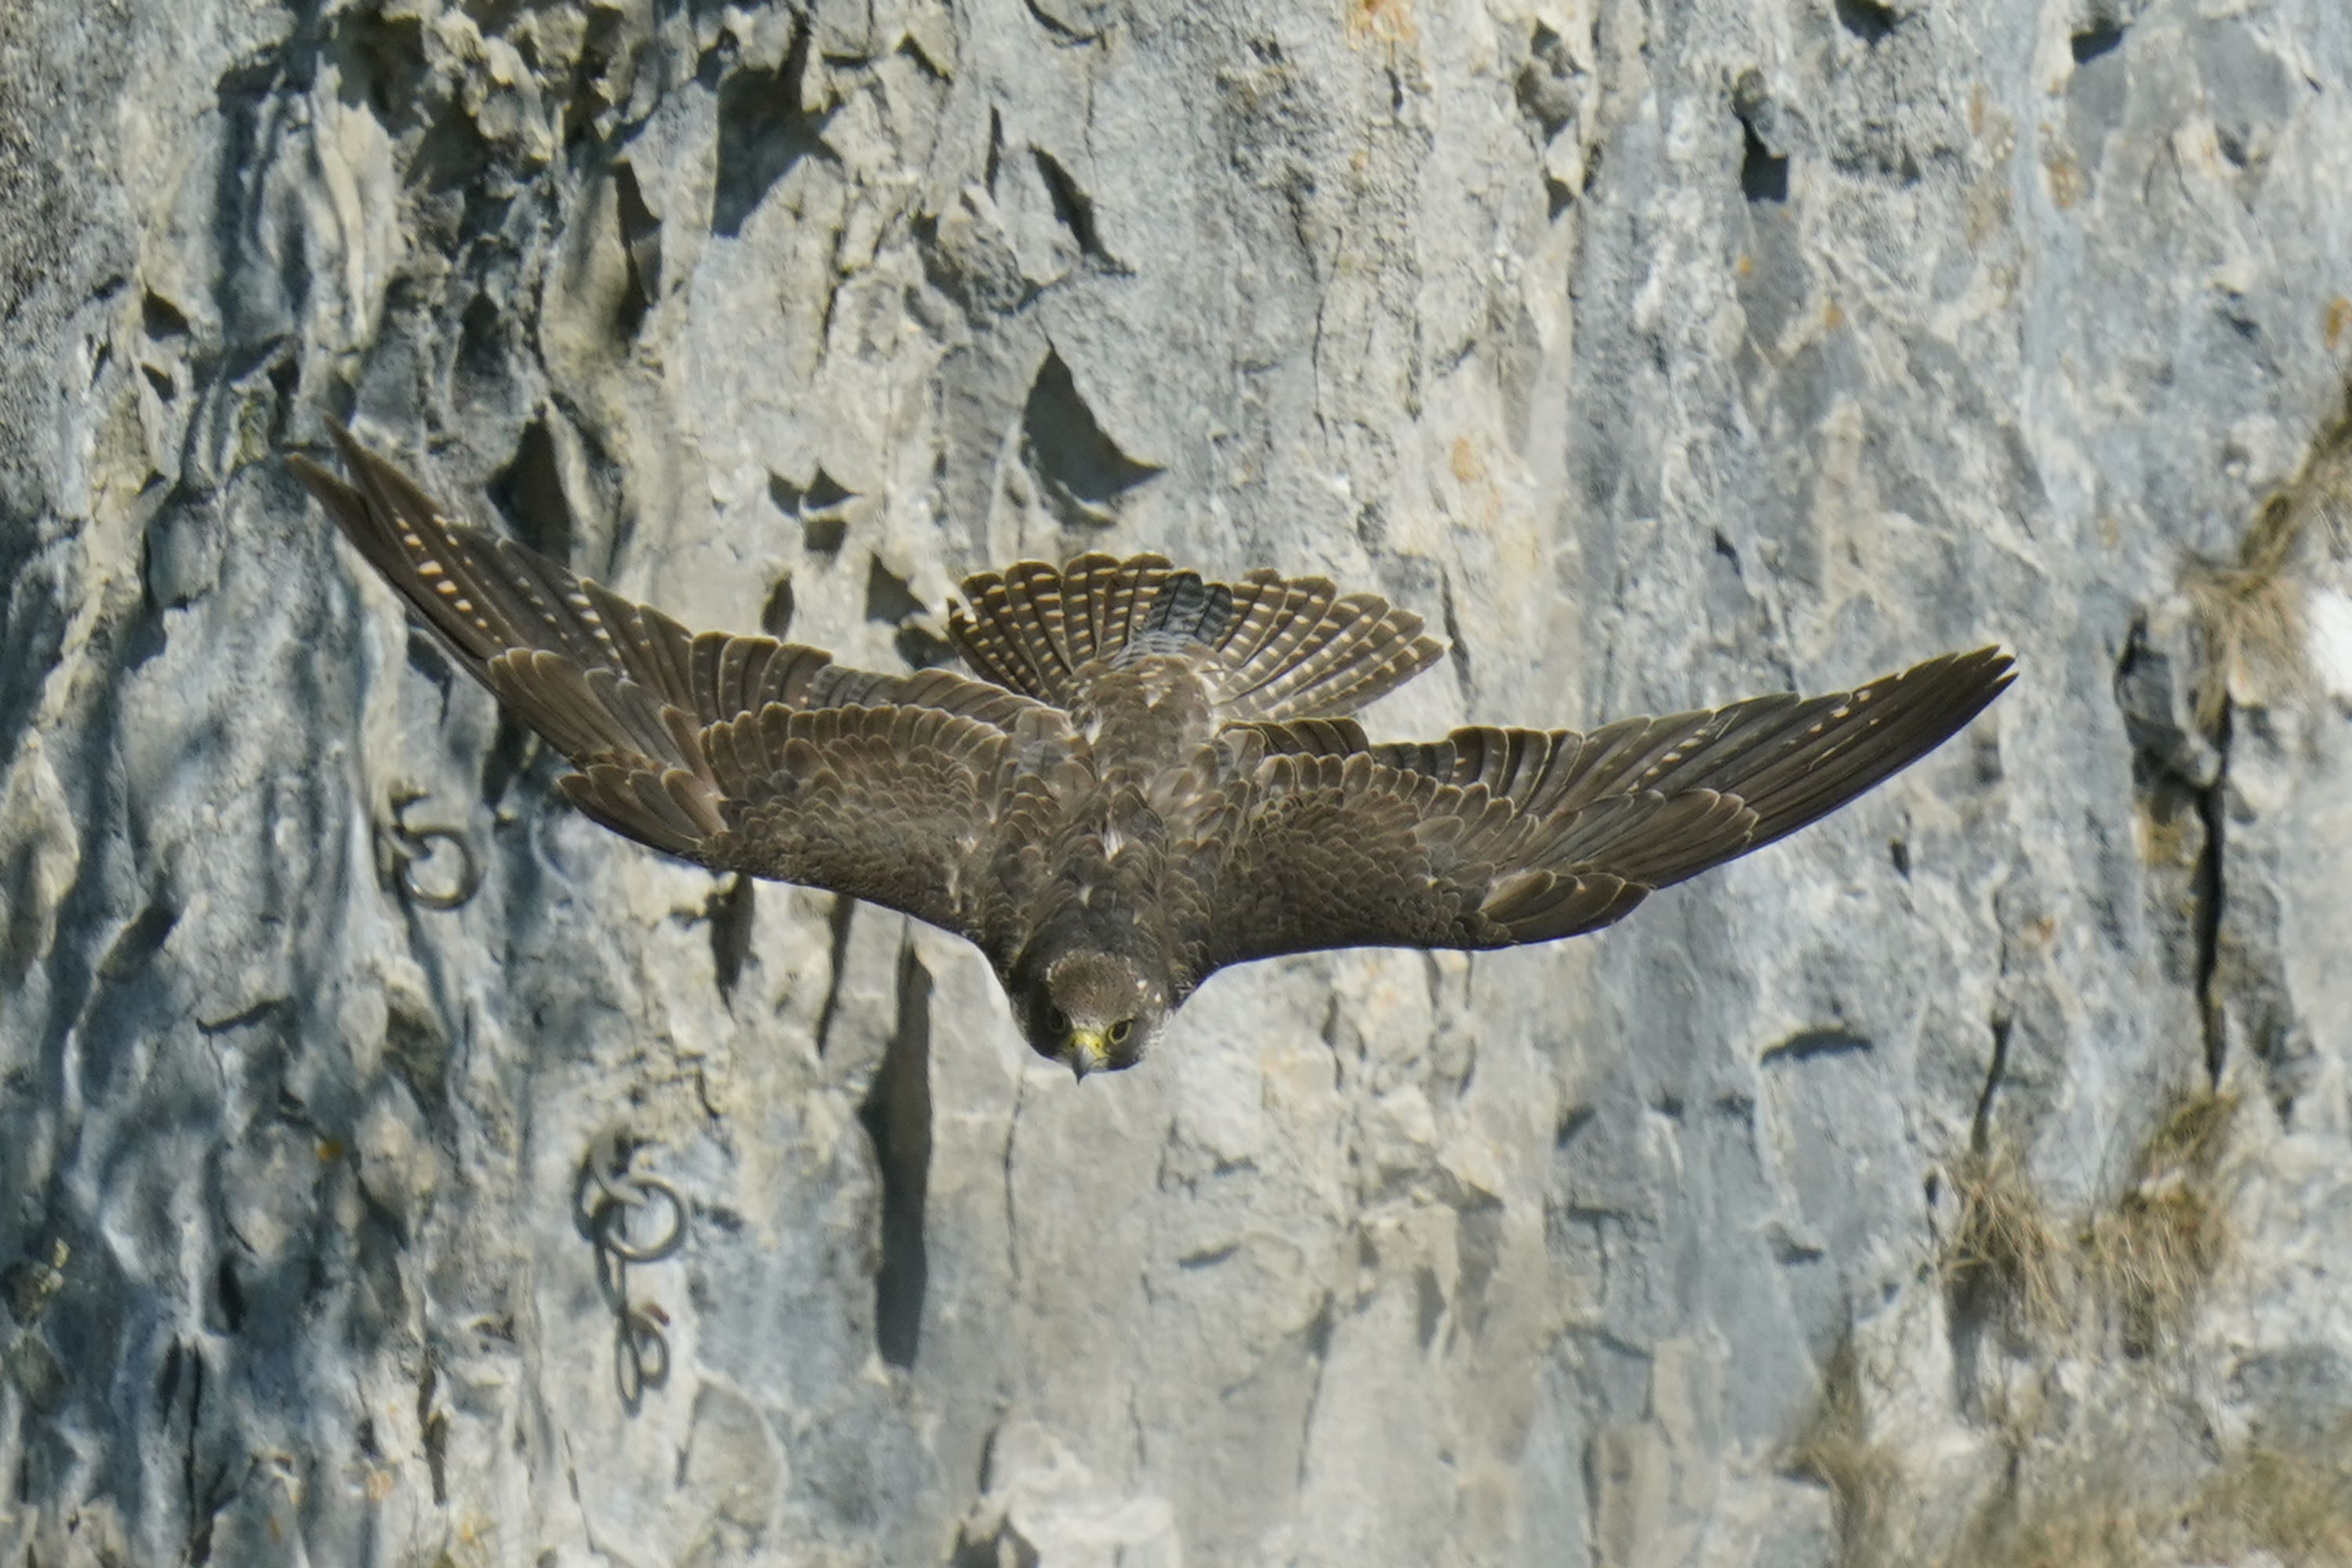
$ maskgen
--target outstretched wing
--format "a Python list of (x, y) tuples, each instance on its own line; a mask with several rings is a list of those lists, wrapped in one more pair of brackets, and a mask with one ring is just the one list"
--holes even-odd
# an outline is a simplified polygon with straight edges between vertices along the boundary
[(1650, 893), (1774, 841), (1839, 807), (1950, 738), (2010, 684), (2011, 658), (1990, 648), (1939, 658), (1846, 693), (1814, 699), (1765, 697), (1712, 711), (1626, 721), (1590, 733), (1467, 727), (1437, 742), (1371, 746), (1351, 720), (1249, 727), (1265, 747), (1222, 836), (1196, 944), (1204, 973), (1217, 966), (1289, 952), (1353, 945), (1487, 948), (1568, 937), (1619, 920)]
[(349, 483), (300, 454), (286, 459), (352, 544), (467, 670), (517, 706), (524, 717), (569, 755), (562, 713), (533, 711), (528, 705), (549, 692), (501, 689), (500, 661), (517, 654), (550, 654), (584, 677), (601, 669), (708, 725), (780, 703), (794, 709), (890, 704), (919, 706), (970, 715), (1002, 727), (1035, 704), (1015, 694), (940, 669), (898, 676), (843, 668), (825, 651), (765, 637), (692, 632), (657, 610), (628, 600), (522, 545), (457, 521), (394, 464), (362, 447), (341, 423), (328, 426), (352, 481)]
[[(1007, 889), (996, 872), (1008, 819), (1039, 786), (1035, 776), (1020, 777), (1015, 737), (973, 719), (936, 710), (893, 706), (793, 711), (773, 704), (758, 713), (710, 727), (698, 737), (718, 794), (721, 827), (696, 845), (691, 858), (713, 866), (845, 893), (903, 911), (979, 942), (995, 927)], [(595, 767), (564, 781), (567, 793), (593, 813), (620, 783)], [(1041, 730), (1053, 721), (1038, 719), (1022, 728)]]
[(691, 632), (655, 609), (629, 601), (520, 545), (451, 521), (411, 479), (331, 425), (352, 483), (299, 456), (289, 462), (352, 544), (459, 662), (579, 770), (561, 781), (567, 796), (600, 823), (652, 847), (706, 865), (847, 892), (961, 931), (977, 921), (965, 868), (989, 852), (1013, 732), (1039, 741), (1067, 733), (1061, 714), (1019, 695), (936, 669), (902, 677), (844, 668), (826, 652), (763, 637)]

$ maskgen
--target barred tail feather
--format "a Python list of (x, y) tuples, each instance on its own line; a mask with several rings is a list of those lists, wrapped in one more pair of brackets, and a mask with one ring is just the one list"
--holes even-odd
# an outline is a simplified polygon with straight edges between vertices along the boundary
[(1067, 709), (1083, 700), (1086, 667), (1156, 654), (1195, 655), (1227, 723), (1344, 717), (1411, 679), (1444, 653), (1444, 644), (1423, 634), (1420, 618), (1369, 594), (1340, 597), (1328, 579), (1286, 579), (1270, 570), (1253, 571), (1233, 584), (1207, 582), (1152, 554), (1120, 561), (1100, 554), (1078, 557), (1058, 571), (1036, 562), (971, 577), (962, 585), (969, 606), (953, 610), (950, 628), (960, 649), (977, 674), (1006, 689)]
[(1123, 562), (1101, 553), (1076, 557), (1061, 570), (1034, 561), (966, 578), (961, 587), (968, 605), (952, 607), (950, 630), (959, 650), (976, 673), (999, 686), (1067, 709), (1083, 694), (1076, 674), (1085, 665), (1125, 647), (1172, 570), (1164, 557), (1140, 554)]
[(1285, 601), (1264, 644), (1240, 663), (1227, 685), (1228, 702), (1236, 720), (1275, 722), (1310, 717), (1337, 717), (1351, 713), (1408, 680), (1442, 655), (1444, 645), (1422, 634), (1422, 619), (1369, 594), (1330, 599), (1330, 584), (1318, 579), (1269, 585), (1283, 592)]

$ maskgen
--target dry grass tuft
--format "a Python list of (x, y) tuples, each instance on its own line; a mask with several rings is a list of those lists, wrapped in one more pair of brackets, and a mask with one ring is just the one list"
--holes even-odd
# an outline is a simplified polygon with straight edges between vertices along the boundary
[(2242, 1557), (2259, 1548), (2286, 1563), (2315, 1565), (2352, 1565), (2352, 1422), (2346, 1422), (2330, 1439), (2304, 1453), (2257, 1445), (2235, 1454), (2202, 1491), (2188, 1521), (2195, 1545), (2204, 1553)]
[(1957, 1311), (1979, 1312), (1997, 1308), (2010, 1312), (2020, 1329), (2055, 1330), (2064, 1325), (2071, 1274), (2063, 1243), (2049, 1220), (2046, 1205), (2014, 1151), (2005, 1147), (1992, 1152), (1971, 1150), (1947, 1171), (1959, 1212), (1939, 1261), (1943, 1284)]
[(2185, 1325), (2231, 1248), (2227, 1209), (2216, 1180), (2239, 1105), (2234, 1095), (2201, 1089), (2180, 1097), (2143, 1145), (2133, 1184), (2111, 1211), (2094, 1217), (2081, 1237), (2086, 1270), (2117, 1315), (2126, 1353), (2147, 1354)]
[(2199, 1088), (2178, 1095), (2142, 1148), (2141, 1174), (2178, 1169), (2209, 1181), (2216, 1173), (2231, 1143), (2240, 1102), (2237, 1093)]
[(2088, 1219), (2071, 1244), (2052, 1221), (2046, 1202), (2014, 1149), (1971, 1150), (1947, 1168), (1958, 1212), (1937, 1260), (1940, 1277), (1956, 1318), (2001, 1316), (2013, 1331), (2052, 1341), (2074, 1326), (2084, 1286), (2092, 1303), (2120, 1326), (2126, 1352), (2145, 1355), (2185, 1325), (2231, 1248), (2227, 1204), (2218, 1178), (2238, 1110), (2237, 1096), (2200, 1089), (2177, 1098), (2140, 1147), (2128, 1187), (2113, 1205)]
[(2304, 694), (2309, 688), (2303, 597), (2295, 572), (2317, 564), (2305, 542), (2338, 563), (2352, 558), (2352, 387), (2343, 409), (2319, 432), (2298, 471), (2261, 504), (2230, 562), (2194, 560), (2183, 570), (2181, 584), (2196, 620), (2201, 649), (2194, 692), (2197, 720), (2209, 733), (2217, 732), (2230, 700), (2269, 705)]
[(2205, 1470), (2177, 1479), (2138, 1472), (2074, 1396), (2040, 1400), (2063, 1356), (2079, 1372), (2099, 1368), (2146, 1392), (2162, 1363), (2138, 1366), (2089, 1354), (2082, 1337), (2119, 1321), (2125, 1350), (2144, 1357), (2187, 1329), (2232, 1247), (2225, 1190), (2241, 1103), (2235, 1095), (2201, 1089), (2176, 1096), (2138, 1148), (2126, 1190), (2071, 1237), (2052, 1223), (2047, 1205), (2014, 1152), (1972, 1152), (1948, 1169), (1958, 1212), (1940, 1260), (1944, 1286), (1956, 1305), (2004, 1312), (2021, 1332), (2010, 1353), (2031, 1358), (2023, 1407), (1990, 1402), (2000, 1479), (1958, 1500), (1912, 1479), (1890, 1445), (1874, 1439), (1875, 1411), (1888, 1408), (1893, 1387), (1864, 1366), (1851, 1339), (1842, 1342), (1824, 1371), (1820, 1400), (1790, 1453), (1788, 1469), (1825, 1484), (1834, 1502), (1841, 1568), (2149, 1568), (2254, 1561), (2307, 1568), (2352, 1568), (2352, 1418), (2306, 1442), (2263, 1440), (2224, 1447)]
[(2068, 1499), (2064, 1507), (2045, 1507), (2024, 1518), (2007, 1518), (1996, 1525), (1981, 1525), (1953, 1555), (1940, 1561), (1937, 1568), (2147, 1568), (2149, 1542), (2145, 1522), (2114, 1500), (2087, 1495)]
[(2330, 553), (2339, 560), (2352, 555), (2352, 387), (2347, 387), (2347, 407), (2320, 435), (2291, 489), (2309, 519), (2306, 526), (2315, 525)]
[(2299, 1568), (2352, 1568), (2352, 1423), (2346, 1423), (2332, 1439), (2304, 1454), (2256, 1444), (2230, 1453), (2191, 1496), (2171, 1503), (2134, 1500), (2117, 1480), (2038, 1497), (2021, 1508), (2012, 1491), (1994, 1497), (1954, 1552), (1938, 1562), (1938, 1568), (2147, 1568), (2151, 1565), (2237, 1562), (2268, 1552), (2268, 1560)]
[(2266, 705), (2294, 696), (2306, 686), (2305, 617), (2300, 586), (2288, 571), (2311, 510), (2292, 489), (2273, 495), (2257, 513), (2242, 540), (2234, 562), (2193, 561), (2182, 573), (2182, 589), (2190, 605), (2200, 645), (2194, 695), (2197, 721), (2210, 733), (2218, 732), (2231, 700)]
[(1849, 1336), (1840, 1341), (1823, 1371), (1821, 1398), (1788, 1458), (1788, 1470), (1820, 1480), (1831, 1492), (1843, 1568), (1867, 1568), (1889, 1561), (1892, 1505), (1905, 1483), (1901, 1468), (1890, 1451), (1872, 1440), (1861, 1360)]

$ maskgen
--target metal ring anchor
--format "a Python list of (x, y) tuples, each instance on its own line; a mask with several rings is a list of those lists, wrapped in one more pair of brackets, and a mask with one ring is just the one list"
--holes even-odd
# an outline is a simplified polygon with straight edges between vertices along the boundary
[(666, 1383), (671, 1367), (667, 1339), (658, 1319), (649, 1310), (625, 1307), (615, 1314), (614, 1364), (615, 1388), (626, 1409), (635, 1414), (646, 1388), (658, 1388)]
[[(482, 880), (481, 868), (467, 834), (457, 826), (439, 823), (411, 826), (404, 816), (408, 806), (425, 797), (422, 792), (401, 790), (394, 794), (390, 821), (378, 826), (379, 849), (387, 863), (387, 877), (404, 900), (434, 910), (454, 910), (469, 901), (478, 891)], [(457, 879), (448, 889), (436, 891), (417, 885), (412, 870), (418, 862), (436, 858), (433, 846), (437, 842), (448, 845), (458, 858)]]
[[(636, 1414), (645, 1391), (666, 1384), (671, 1365), (666, 1331), (667, 1318), (657, 1306), (630, 1302), (625, 1275), (629, 1265), (656, 1262), (675, 1253), (685, 1242), (688, 1215), (683, 1198), (667, 1180), (631, 1168), (640, 1142), (619, 1127), (611, 1127), (593, 1138), (583, 1159), (572, 1199), (585, 1234), (595, 1248), (599, 1289), (614, 1314), (614, 1377), (625, 1410)], [(633, 1240), (627, 1232), (632, 1219), (666, 1206), (667, 1211), (648, 1240)]]
[[(470, 900), (479, 889), (481, 879), (480, 868), (467, 837), (457, 828), (440, 826), (398, 829), (404, 842), (394, 847), (395, 865), (393, 877), (402, 896), (413, 903), (436, 910), (456, 910)], [(419, 861), (433, 858), (427, 845), (436, 840), (447, 843), (460, 858), (457, 882), (446, 891), (435, 892), (415, 885), (411, 869)]]
[[(588, 1205), (585, 1217), (590, 1234), (597, 1246), (624, 1263), (648, 1264), (668, 1258), (685, 1243), (688, 1211), (677, 1188), (660, 1177), (632, 1170), (633, 1141), (618, 1130), (608, 1130), (593, 1141), (583, 1168), (596, 1200)], [(665, 1221), (647, 1240), (633, 1240), (627, 1232), (632, 1218), (666, 1206)]]

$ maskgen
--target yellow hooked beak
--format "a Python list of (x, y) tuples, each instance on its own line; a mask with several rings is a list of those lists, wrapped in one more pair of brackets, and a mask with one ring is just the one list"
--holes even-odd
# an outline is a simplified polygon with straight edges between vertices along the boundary
[(1097, 1030), (1075, 1028), (1069, 1032), (1061, 1058), (1072, 1070), (1076, 1080), (1081, 1081), (1088, 1073), (1104, 1068), (1108, 1058), (1103, 1032)]

